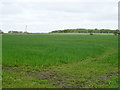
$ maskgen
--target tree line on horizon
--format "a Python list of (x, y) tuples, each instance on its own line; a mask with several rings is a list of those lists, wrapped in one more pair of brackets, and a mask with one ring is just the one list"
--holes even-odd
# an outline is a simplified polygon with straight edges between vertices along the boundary
[[(97, 29), (68, 29), (60, 30), (56, 30), (49, 33), (90, 33), (91, 36), (93, 33), (112, 33), (116, 35), (119, 34), (120, 36), (120, 30), (116, 30), (106, 29), (99, 29), (95, 28)], [(19, 31), (8, 31), (8, 33), (28, 33), (26, 30), (25, 32)], [(5, 33), (1, 30), (0, 29), (0, 34), (4, 34)]]
[(118, 30), (103, 29), (65, 29), (63, 30), (57, 30), (50, 32), (53, 33), (114, 33), (120, 31)]

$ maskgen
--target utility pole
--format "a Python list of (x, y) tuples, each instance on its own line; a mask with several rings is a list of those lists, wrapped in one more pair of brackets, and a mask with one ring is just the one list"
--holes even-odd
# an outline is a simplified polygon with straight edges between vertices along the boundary
[(25, 32), (27, 32), (27, 25), (25, 25)]

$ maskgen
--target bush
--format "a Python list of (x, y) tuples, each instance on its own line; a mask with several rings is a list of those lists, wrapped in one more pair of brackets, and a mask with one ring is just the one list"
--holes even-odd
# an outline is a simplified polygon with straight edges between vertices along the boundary
[(90, 33), (90, 35), (93, 35), (93, 33)]

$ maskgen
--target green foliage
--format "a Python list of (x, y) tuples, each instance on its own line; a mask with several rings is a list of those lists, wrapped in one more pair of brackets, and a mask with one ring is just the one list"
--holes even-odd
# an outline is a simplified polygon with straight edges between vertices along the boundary
[(90, 32), (97, 33), (114, 33), (115, 30), (105, 29), (99, 29), (95, 28), (97, 29), (72, 29), (58, 30), (53, 31), (50, 33), (92, 33)]
[(91, 35), (93, 35), (92, 31), (90, 34)]

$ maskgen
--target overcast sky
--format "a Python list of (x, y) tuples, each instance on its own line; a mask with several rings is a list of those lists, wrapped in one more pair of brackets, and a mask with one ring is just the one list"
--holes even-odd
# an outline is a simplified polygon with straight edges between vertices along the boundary
[(49, 32), (55, 30), (65, 29), (80, 28), (89, 28), (110, 29), (117, 29), (118, 27), (118, 1), (120, 0), (0, 0), (0, 29), (1, 29), (5, 32), (9, 31), (10, 30), (23, 30), (24, 32), (25, 26), (25, 25), (29, 25), (28, 26), (27, 30), (30, 32)]

